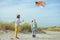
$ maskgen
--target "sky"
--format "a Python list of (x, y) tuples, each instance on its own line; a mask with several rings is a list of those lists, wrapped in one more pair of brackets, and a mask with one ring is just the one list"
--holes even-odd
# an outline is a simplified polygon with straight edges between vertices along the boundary
[(45, 7), (40, 6), (36, 6), (35, 3), (37, 1), (42, 1), (40, 0), (0, 0), (0, 21), (15, 21), (16, 19), (16, 15), (19, 14), (21, 15), (21, 20), (24, 20), (24, 22), (31, 22), (32, 19), (36, 19), (38, 25), (41, 26), (46, 26), (44, 27), (51, 26), (60, 26), (60, 0), (45, 0), (46, 4), (45, 3)]

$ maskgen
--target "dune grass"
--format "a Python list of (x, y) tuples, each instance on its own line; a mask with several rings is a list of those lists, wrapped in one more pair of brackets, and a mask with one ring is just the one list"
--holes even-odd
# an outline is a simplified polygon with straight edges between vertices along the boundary
[(45, 30), (50, 31), (60, 31), (60, 27), (56, 27), (58, 26), (54, 27), (51, 27), (45, 28)]
[[(8, 30), (14, 31), (15, 29), (15, 23), (13, 22), (0, 22), (0, 30), (5, 30), (3, 31)], [(24, 23), (20, 25), (19, 28), (19, 32), (31, 32), (31, 24), (29, 23)], [(59, 27), (55, 26), (51, 26), (53, 27), (47, 27), (45, 28), (41, 27), (37, 27), (37, 30), (41, 31), (41, 30), (54, 31), (60, 31), (60, 25)]]
[(14, 24), (13, 23), (3, 22), (1, 23), (0, 24), (0, 30), (14, 30)]
[(31, 32), (31, 24), (27, 23), (23, 23), (25, 24), (20, 25), (19, 30), (21, 32)]

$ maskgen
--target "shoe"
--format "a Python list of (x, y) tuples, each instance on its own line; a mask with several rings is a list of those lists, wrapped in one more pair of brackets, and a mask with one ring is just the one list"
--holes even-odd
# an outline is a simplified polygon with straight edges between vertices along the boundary
[(19, 39), (19, 37), (15, 37), (18, 39)]
[(36, 36), (37, 35), (33, 35), (34, 39)]

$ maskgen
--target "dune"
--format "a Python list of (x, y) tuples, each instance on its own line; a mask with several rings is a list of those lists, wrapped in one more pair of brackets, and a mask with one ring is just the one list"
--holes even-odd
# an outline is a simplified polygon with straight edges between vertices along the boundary
[(36, 34), (36, 36), (37, 37), (33, 38), (31, 33), (26, 33), (28, 34), (20, 33), (19, 31), (18, 35), (19, 39), (14, 38), (14, 31), (8, 31), (7, 33), (2, 31), (0, 31), (0, 40), (60, 40), (60, 32), (56, 32), (46, 31), (45, 30), (46, 34), (42, 33)]

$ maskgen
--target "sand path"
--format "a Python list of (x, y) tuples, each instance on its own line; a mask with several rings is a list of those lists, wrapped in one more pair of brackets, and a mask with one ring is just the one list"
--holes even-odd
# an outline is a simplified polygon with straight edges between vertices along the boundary
[(42, 33), (38, 34), (36, 34), (36, 38), (33, 38), (31, 33), (26, 34), (20, 33), (19, 33), (18, 37), (20, 38), (18, 39), (14, 38), (14, 32), (12, 31), (10, 31), (7, 33), (0, 31), (0, 40), (60, 40), (60, 32), (52, 32), (46, 31), (46, 34)]

